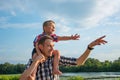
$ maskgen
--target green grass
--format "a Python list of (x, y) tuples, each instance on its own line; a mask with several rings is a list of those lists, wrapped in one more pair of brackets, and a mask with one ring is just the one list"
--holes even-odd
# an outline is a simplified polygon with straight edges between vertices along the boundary
[[(19, 80), (20, 74), (7, 74), (5, 75), (0, 75), (0, 80)], [(78, 76), (71, 77), (65, 76), (60, 76), (60, 80), (82, 80), (84, 79)]]
[[(5, 75), (0, 75), (0, 80), (19, 80), (20, 74), (7, 74)], [(60, 80), (96, 80), (93, 78), (92, 78), (86, 79), (88, 78), (85, 79), (79, 76), (60, 76)], [(120, 80), (119, 76), (118, 78), (105, 78), (105, 80), (110, 80), (108, 79), (113, 80)], [(95, 79), (98, 80), (103, 80), (103, 78), (97, 78)]]
[(85, 79), (79, 76), (62, 76), (61, 75), (60, 80), (83, 80)]
[(66, 80), (83, 80), (85, 79), (79, 76), (73, 76), (71, 77), (70, 77)]
[(19, 80), (20, 74), (8, 74), (6, 75), (0, 75), (0, 80)]

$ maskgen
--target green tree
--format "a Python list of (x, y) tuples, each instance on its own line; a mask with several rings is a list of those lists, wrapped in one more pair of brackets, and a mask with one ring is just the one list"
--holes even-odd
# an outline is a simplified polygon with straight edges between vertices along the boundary
[(115, 60), (112, 65), (112, 70), (116, 72), (117, 70), (117, 72), (120, 71), (120, 58), (119, 56), (118, 60)]

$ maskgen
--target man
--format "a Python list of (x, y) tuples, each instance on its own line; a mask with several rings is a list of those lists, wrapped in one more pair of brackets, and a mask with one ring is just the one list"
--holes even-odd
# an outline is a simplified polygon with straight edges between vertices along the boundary
[[(53, 66), (52, 68), (53, 62), (53, 57), (55, 56), (52, 56), (52, 52), (54, 51), (54, 44), (53, 39), (49, 36), (43, 36), (39, 41), (37, 45), (36, 43), (37, 48), (36, 49), (38, 54), (40, 50), (42, 54), (41, 56), (40, 54), (33, 60), (30, 61), (29, 60), (30, 64), (28, 64), (29, 68), (25, 70), (23, 74), (21, 75), (20, 80), (34, 80), (35, 75), (36, 75), (36, 78), (35, 79), (38, 80), (55, 80), (56, 77), (52, 74), (52, 72)], [(83, 65), (87, 58), (94, 46), (104, 44), (108, 42), (102, 39), (106, 36), (103, 36), (99, 38), (90, 43), (84, 53), (78, 58), (70, 58), (62, 56), (60, 58), (60, 65), (64, 65), (68, 66), (69, 65)], [(36, 74), (33, 72), (36, 70), (37, 70)]]

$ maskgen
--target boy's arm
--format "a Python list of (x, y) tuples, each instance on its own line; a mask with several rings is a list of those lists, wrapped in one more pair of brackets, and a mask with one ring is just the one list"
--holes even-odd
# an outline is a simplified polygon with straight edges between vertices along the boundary
[(80, 37), (80, 35), (76, 34), (75, 35), (67, 36), (58, 36), (58, 41), (69, 40), (78, 40)]

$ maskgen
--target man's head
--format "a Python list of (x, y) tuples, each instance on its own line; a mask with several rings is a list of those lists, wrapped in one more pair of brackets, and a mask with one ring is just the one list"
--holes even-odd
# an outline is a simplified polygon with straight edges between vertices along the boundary
[(54, 34), (55, 30), (55, 22), (51, 20), (48, 20), (44, 22), (43, 25), (43, 29), (44, 33), (48, 34), (51, 35), (49, 34)]
[(38, 42), (39, 49), (41, 50), (42, 54), (46, 57), (52, 56), (52, 55), (54, 48), (53, 49), (54, 45), (53, 38), (47, 35), (43, 36), (42, 36), (40, 40)]

